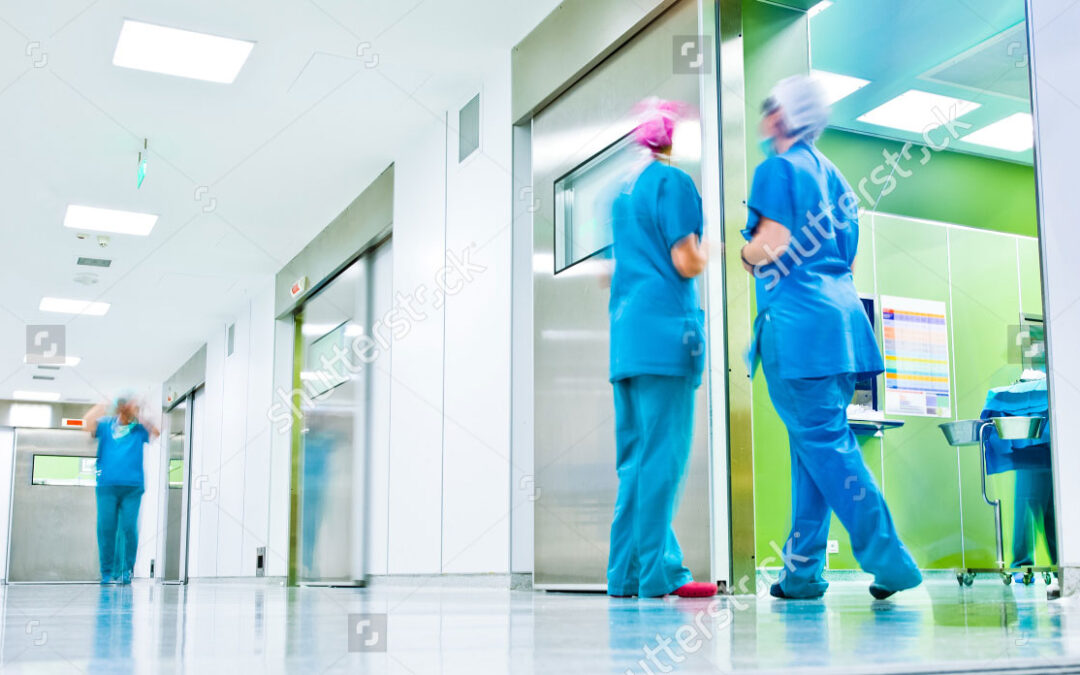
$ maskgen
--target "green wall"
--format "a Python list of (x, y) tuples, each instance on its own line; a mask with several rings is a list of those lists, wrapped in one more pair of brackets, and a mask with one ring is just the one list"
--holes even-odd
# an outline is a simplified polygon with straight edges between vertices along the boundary
[[(855, 276), (860, 293), (945, 301), (950, 320), (949, 337), (954, 352), (952, 398), (954, 419), (979, 416), (988, 388), (1012, 382), (1021, 370), (1007, 354), (1007, 326), (1018, 323), (1020, 311), (1041, 313), (1038, 249), (1035, 239), (1036, 229), (1035, 183), (1032, 167), (952, 152), (930, 152), (913, 145), (900, 167), (911, 172), (861, 218), (860, 251)], [(883, 438), (860, 437), (864, 458), (885, 494), (902, 537), (922, 568), (986, 567), (994, 562), (993, 511), (981, 500), (977, 449), (948, 447), (938, 427), (941, 419), (904, 417), (905, 427), (886, 432)], [(805, 14), (754, 0), (744, 2), (744, 44), (746, 63), (747, 152), (749, 172), (761, 161), (756, 130), (760, 104), (774, 82), (785, 76), (808, 71)], [(759, 564), (765, 564), (785, 539), (790, 523), (790, 466), (786, 433), (769, 400), (763, 376), (758, 372), (752, 388), (756, 551)], [(859, 193), (861, 185), (877, 201), (886, 172), (873, 173), (884, 161), (883, 152), (898, 153), (904, 143), (837, 130), (828, 130), (818, 143)], [(1012, 476), (1007, 474), (991, 478), (990, 493), (1003, 496), (1006, 559), (1010, 548)], [(840, 553), (830, 556), (830, 569), (857, 568), (846, 533), (835, 519), (830, 538), (838, 540)], [(943, 226), (946, 222), (979, 230)]]

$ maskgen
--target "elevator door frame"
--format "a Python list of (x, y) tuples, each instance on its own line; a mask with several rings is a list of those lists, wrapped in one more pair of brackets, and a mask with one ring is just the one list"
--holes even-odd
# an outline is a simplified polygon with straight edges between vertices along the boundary
[(168, 527), (169, 517), (168, 509), (169, 495), (169, 437), (173, 431), (170, 424), (164, 425), (164, 440), (160, 443), (161, 467), (159, 484), (163, 497), (160, 501), (162, 506), (160, 524), (161, 530), (164, 534), (160, 548), (161, 566), (161, 584), (182, 585), (189, 583), (188, 562), (190, 527), (191, 462), (194, 425), (194, 410), (196, 397), (203, 395), (205, 385), (199, 385), (176, 401), (163, 412), (163, 418), (167, 421), (169, 415), (181, 404), (185, 404), (183, 460), (183, 484), (181, 488), (181, 530), (179, 555), (179, 571), (177, 579), (167, 579), (166, 572), (168, 563), (167, 556), (169, 531)]
[[(700, 33), (699, 26), (715, 20), (715, 13), (702, 18), (699, 3), (687, 0), (675, 4), (623, 42), (607, 58), (533, 116), (529, 133), (531, 184), (529, 193), (537, 198), (529, 216), (534, 222), (533, 255), (546, 263), (535, 265), (532, 279), (533, 313), (534, 463), (536, 467), (536, 491), (548, 504), (537, 503), (534, 514), (534, 587), (555, 590), (604, 590), (601, 550), (607, 547), (605, 527), (610, 524), (614, 482), (614, 422), (599, 420), (596, 439), (584, 443), (572, 468), (557, 448), (577, 440), (562, 437), (555, 420), (560, 401), (578, 410), (609, 409), (612, 397), (607, 378), (607, 292), (597, 293), (592, 275), (585, 269), (548, 269), (547, 256), (556, 254), (554, 182), (569, 171), (589, 161), (632, 129), (634, 121), (629, 112), (634, 102), (651, 95), (698, 102), (703, 132), (716, 118), (707, 101), (710, 90), (696, 74), (677, 75), (669, 70), (672, 38)], [(727, 581), (727, 463), (722, 454), (714, 460), (713, 453), (726, 447), (726, 410), (721, 396), (717, 412), (713, 414), (711, 364), (697, 395), (694, 440), (685, 505), (676, 521), (688, 563), (699, 577)], [(604, 333), (602, 344), (593, 344), (588, 355), (589, 405), (574, 406), (569, 396), (581, 397), (581, 392), (566, 391), (556, 396), (553, 370), (562, 366), (564, 379), (572, 375), (547, 331), (561, 328), (576, 334)], [(706, 179), (716, 180), (716, 171), (705, 165), (716, 160), (716, 154), (706, 152), (707, 136), (703, 137), (701, 160), (689, 159), (700, 172), (707, 221), (712, 222)], [(719, 267), (700, 281), (704, 307), (712, 316), (718, 303), (707, 299), (723, 286)], [(717, 316), (708, 320), (720, 330), (719, 343), (722, 347), (723, 306)], [(715, 353), (717, 341), (712, 339), (709, 357), (723, 363), (723, 352)], [(596, 480), (604, 479), (602, 503), (597, 503)], [(565, 540), (568, 529), (587, 542)], [(629, 78), (627, 67), (642, 72), (641, 78)], [(588, 257), (574, 267), (596, 266)], [(659, 78), (660, 83), (650, 90), (649, 77)], [(586, 497), (585, 483), (594, 486)], [(575, 321), (586, 321), (585, 331), (580, 327)], [(588, 471), (596, 472), (594, 477), (583, 478)], [(582, 313), (579, 301), (589, 305)], [(719, 415), (719, 424), (709, 423)], [(550, 512), (563, 509), (562, 516)], [(577, 549), (573, 555), (563, 549)]]
[(369, 468), (372, 448), (370, 411), (373, 382), (369, 367), (365, 366), (362, 386), (365, 398), (364, 410), (358, 413), (364, 417), (361, 451), (353, 457), (360, 460), (360, 480), (354, 482), (354, 488), (363, 490), (358, 516), (360, 549), (355, 562), (355, 579), (301, 580), (298, 573), (301, 557), (300, 529), (302, 513), (303, 433), (305, 429), (305, 421), (301, 405), (300, 392), (306, 392), (301, 376), (305, 363), (303, 326), (305, 310), (308, 304), (318, 298), (325, 289), (355, 264), (364, 264), (367, 317), (363, 317), (364, 325), (369, 328), (373, 323), (374, 301), (375, 259), (383, 246), (392, 246), (392, 226), (382, 232), (319, 284), (291, 310), (292, 322), (292, 418), (290, 448), (290, 496), (287, 579), (287, 586), (336, 587), (366, 587), (368, 572), (367, 558), (370, 546), (368, 517), (370, 513), (370, 506), (367, 501), (370, 490)]

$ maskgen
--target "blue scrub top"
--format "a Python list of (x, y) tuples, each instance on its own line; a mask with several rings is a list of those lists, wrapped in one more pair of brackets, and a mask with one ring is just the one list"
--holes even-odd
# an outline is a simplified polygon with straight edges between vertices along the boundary
[(97, 467), (97, 484), (101, 486), (144, 486), (143, 463), (143, 453), (145, 444), (149, 442), (149, 432), (139, 423), (125, 429), (118, 426), (116, 417), (103, 417), (98, 422), (95, 434), (98, 442)]
[(785, 153), (766, 159), (756, 170), (750, 194), (748, 223), (742, 234), (749, 241), (762, 217), (778, 222), (792, 232), (790, 249), (775, 262), (756, 269), (757, 314), (750, 356), (754, 371), (759, 360), (760, 334), (768, 321), (779, 356), (779, 376), (786, 379), (822, 377), (851, 372), (862, 378), (882, 373), (885, 367), (874, 333), (855, 287), (852, 272), (858, 244), (858, 200), (838, 169), (810, 143), (801, 140)]
[(704, 314), (701, 309), (696, 280), (681, 277), (671, 259), (671, 248), (691, 233), (702, 237), (703, 223), (701, 199), (693, 180), (681, 170), (653, 160), (615, 200), (612, 213), (614, 270), (610, 290), (610, 380), (614, 381), (640, 375), (690, 376), (699, 384), (704, 362)]

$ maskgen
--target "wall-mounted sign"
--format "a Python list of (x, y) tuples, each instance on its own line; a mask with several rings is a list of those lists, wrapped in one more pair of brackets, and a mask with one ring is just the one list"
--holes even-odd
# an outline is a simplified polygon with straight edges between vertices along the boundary
[(299, 279), (291, 285), (290, 290), (291, 297), (295, 299), (306, 291), (308, 287), (308, 278), (305, 276)]
[(85, 420), (81, 419), (62, 418), (61, 422), (61, 426), (65, 428), (85, 428)]
[(950, 417), (950, 367), (945, 302), (882, 296), (882, 308), (886, 387), (886, 413), (938, 417)]

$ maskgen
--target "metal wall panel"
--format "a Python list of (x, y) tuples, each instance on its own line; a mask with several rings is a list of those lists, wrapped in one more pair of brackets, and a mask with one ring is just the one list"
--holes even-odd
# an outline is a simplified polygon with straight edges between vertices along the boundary
[(511, 51), (512, 83), (511, 119), (518, 123), (538, 112), (576, 82), (620, 46), (627, 35), (635, 33), (676, 2), (673, 0), (636, 0), (632, 3), (621, 0), (568, 0), (561, 4)]
[[(275, 317), (282, 318), (323, 285), (347, 267), (368, 249), (374, 246), (388, 235), (393, 221), (394, 168), (392, 164), (364, 189), (356, 199), (278, 272), (275, 278)], [(307, 288), (294, 297), (291, 292), (292, 284), (301, 279), (307, 279)]]
[[(613, 394), (608, 379), (608, 291), (601, 282), (607, 268), (583, 263), (554, 276), (554, 181), (632, 130), (634, 105), (649, 96), (685, 101), (696, 110), (699, 102), (699, 75), (677, 73), (672, 60), (676, 36), (699, 35), (698, 3), (688, 0), (677, 4), (534, 118), (532, 142), (534, 189), (538, 209), (534, 215), (535, 471), (535, 586), (542, 588), (604, 588), (609, 534), (616, 490)], [(693, 451), (685, 491), (675, 525), (688, 566), (698, 579), (710, 578), (709, 432), (706, 385), (698, 390)], [(678, 164), (700, 182), (699, 160)]]
[(95, 491), (94, 487), (74, 486), (31, 485), (33, 454), (54, 454), (96, 457), (96, 445), (86, 431), (39, 429), (17, 429), (16, 434), (15, 469), (13, 487), (8, 577), (9, 582), (92, 582), (99, 579)]

